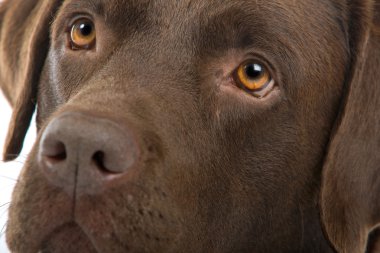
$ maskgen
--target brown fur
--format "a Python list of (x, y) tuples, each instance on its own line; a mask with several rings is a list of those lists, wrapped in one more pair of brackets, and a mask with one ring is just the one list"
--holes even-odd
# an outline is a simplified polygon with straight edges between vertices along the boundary
[[(129, 1), (113, 0), (7, 0), (0, 8), (0, 85), (14, 109), (4, 155), (9, 160), (18, 155), (36, 103), (39, 136), (24, 168), (14, 192), (7, 229), (7, 241), (12, 252), (147, 252), (329, 252), (356, 253), (368, 251), (376, 252), (380, 214), (379, 146), (380, 140), (380, 63), (379, 2), (375, 0), (228, 0), (133, 0)], [(132, 179), (93, 195), (68, 194), (47, 180), (37, 160), (40, 136), (52, 120), (63, 114), (77, 111), (111, 120), (134, 130), (142, 151), (138, 168), (134, 170)], [(238, 89), (227, 89), (224, 84), (228, 72), (238, 66), (247, 54), (257, 55), (272, 67), (278, 90), (264, 99), (257, 99)], [(67, 26), (77, 13), (90, 13), (97, 26), (97, 52), (71, 51), (67, 48)]]

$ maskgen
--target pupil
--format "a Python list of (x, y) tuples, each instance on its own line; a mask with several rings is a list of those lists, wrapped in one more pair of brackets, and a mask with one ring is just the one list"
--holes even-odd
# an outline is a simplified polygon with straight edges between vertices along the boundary
[(256, 79), (260, 77), (263, 73), (263, 67), (261, 65), (257, 64), (250, 64), (245, 67), (245, 72), (248, 78), (252, 79)]
[(92, 29), (92, 25), (87, 23), (84, 23), (79, 26), (80, 31), (83, 36), (87, 36), (91, 35), (93, 27)]

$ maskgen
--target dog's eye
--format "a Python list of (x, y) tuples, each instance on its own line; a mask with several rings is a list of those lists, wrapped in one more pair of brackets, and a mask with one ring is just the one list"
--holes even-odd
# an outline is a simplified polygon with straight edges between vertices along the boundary
[(88, 19), (83, 18), (81, 19), (77, 19), (71, 27), (70, 40), (72, 49), (75, 50), (83, 49), (87, 50), (92, 48), (95, 44), (96, 37), (96, 33), (95, 26), (92, 21)]
[(274, 85), (274, 81), (269, 72), (263, 65), (254, 61), (246, 61), (237, 68), (234, 75), (235, 82), (243, 89), (249, 92), (256, 97), (260, 98), (265, 96), (273, 89)]

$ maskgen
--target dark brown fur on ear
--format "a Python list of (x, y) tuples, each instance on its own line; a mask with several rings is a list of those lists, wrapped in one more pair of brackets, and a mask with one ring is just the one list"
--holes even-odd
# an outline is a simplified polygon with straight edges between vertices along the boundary
[(321, 201), (322, 217), (327, 235), (337, 250), (342, 253), (364, 253), (370, 232), (380, 224), (380, 68), (380, 37), (379, 28), (377, 23), (380, 6), (377, 0), (353, 0), (348, 3), (350, 15), (349, 28), (352, 58), (351, 74), (348, 78), (347, 92), (341, 113), (336, 126), (336, 130), (332, 137), (324, 168)]
[(0, 11), (0, 19), (1, 23), (0, 32), (0, 86), (13, 108), (13, 113), (6, 140), (4, 151), (4, 160), (11, 160), (17, 157), (21, 150), (24, 138), (28, 128), (35, 108), (37, 93), (37, 89), (40, 73), (42, 69), (49, 46), (49, 25), (58, 6), (60, 1), (42, 0), (32, 0), (30, 1), (20, 0), (5, 1), (1, 6)]

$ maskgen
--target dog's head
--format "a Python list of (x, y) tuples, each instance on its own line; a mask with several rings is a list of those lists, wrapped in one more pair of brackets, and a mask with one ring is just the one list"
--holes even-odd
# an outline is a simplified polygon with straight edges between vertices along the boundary
[(365, 252), (369, 234), (380, 222), (380, 109), (380, 36), (377, 15), (378, 3), (374, 0), (326, 0), (322, 1), (266, 0), (195, 1), (159, 0), (65, 0), (8, 0), (0, 8), (0, 85), (14, 109), (5, 149), (5, 159), (14, 159), (19, 152), (33, 112), (36, 107), (39, 136), (14, 191), (7, 230), (7, 240), (13, 252), (171, 252), (331, 252), (334, 246), (339, 252)]

